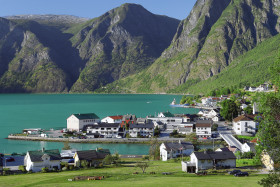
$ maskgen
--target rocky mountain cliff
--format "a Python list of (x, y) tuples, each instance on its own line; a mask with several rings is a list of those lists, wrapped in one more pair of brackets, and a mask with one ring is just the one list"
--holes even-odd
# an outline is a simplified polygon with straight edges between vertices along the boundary
[[(128, 78), (107, 86), (107, 89), (100, 91), (109, 91), (124, 92), (128, 90), (131, 92), (167, 92), (183, 84), (192, 85), (220, 73), (226, 67), (236, 58), (257, 46), (261, 42), (278, 34), (280, 30), (280, 2), (277, 0), (226, 0), (222, 1), (218, 0), (198, 0), (195, 5), (189, 16), (180, 23), (177, 31), (169, 48), (164, 51), (159, 59), (145, 71)], [(121, 90), (120, 85), (125, 89)]]
[(125, 4), (112, 10), (97, 18), (90, 20), (81, 19), (70, 16), (42, 15), (30, 15), (7, 17), (10, 19), (1, 18), (0, 23), (0, 57), (1, 55), (0, 64), (0, 92), (62, 92), (70, 90), (74, 92), (88, 92), (119, 79), (140, 71), (153, 63), (170, 44), (179, 23), (178, 20), (164, 16), (155, 15), (149, 12), (140, 5), (132, 4)]
[(149, 12), (140, 5), (132, 4), (125, 4), (106, 13), (100, 17), (92, 20), (89, 22), (71, 38), (73, 45), (79, 50), (80, 56), (83, 60), (87, 62), (85, 67), (82, 71), (78, 80), (70, 90), (74, 92), (83, 92), (92, 91), (116, 80), (136, 73), (144, 69), (153, 63), (169, 45), (176, 31), (179, 21), (175, 19), (164, 16), (155, 15)]

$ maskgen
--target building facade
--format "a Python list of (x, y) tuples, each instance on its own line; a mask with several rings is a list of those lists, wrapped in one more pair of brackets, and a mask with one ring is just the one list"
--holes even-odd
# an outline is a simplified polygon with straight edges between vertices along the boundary
[(93, 113), (89, 113), (87, 114), (73, 114), (69, 117), (67, 119), (67, 130), (72, 131), (81, 131), (88, 125), (92, 125), (100, 122), (100, 118), (95, 114)]

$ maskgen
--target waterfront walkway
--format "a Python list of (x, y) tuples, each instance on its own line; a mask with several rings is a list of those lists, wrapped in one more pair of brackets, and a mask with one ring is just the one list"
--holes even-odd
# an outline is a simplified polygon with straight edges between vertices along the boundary
[[(142, 143), (149, 142), (153, 139), (149, 138), (123, 138), (119, 139), (113, 138), (100, 138), (84, 139), (80, 139), (62, 138), (57, 138), (39, 137), (20, 136), (16, 136), (10, 135), (9, 134), (8, 139), (20, 140), (37, 141), (49, 141), (60, 142), (64, 142), (68, 141), (74, 143), (117, 143)], [(161, 142), (166, 141), (179, 141), (179, 140), (183, 141), (185, 139), (183, 138), (175, 138), (163, 137), (156, 139)]]

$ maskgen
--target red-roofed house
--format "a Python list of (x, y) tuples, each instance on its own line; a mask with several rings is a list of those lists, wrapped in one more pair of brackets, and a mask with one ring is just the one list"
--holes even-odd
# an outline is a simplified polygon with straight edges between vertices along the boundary
[(106, 123), (121, 123), (122, 121), (123, 116), (122, 115), (118, 115), (116, 116), (108, 116), (102, 119), (101, 122)]

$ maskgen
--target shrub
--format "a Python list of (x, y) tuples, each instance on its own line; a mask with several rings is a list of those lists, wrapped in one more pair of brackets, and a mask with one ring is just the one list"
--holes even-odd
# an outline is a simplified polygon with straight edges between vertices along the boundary
[(20, 170), (24, 172), (26, 172), (26, 167), (23, 165), (21, 165), (17, 168)]
[(63, 166), (62, 171), (67, 171), (68, 169), (68, 167), (64, 167)]
[(74, 168), (74, 166), (73, 165), (69, 165), (68, 168), (69, 170), (73, 170)]
[(49, 169), (46, 167), (42, 168), (41, 171), (42, 173), (46, 173), (49, 172)]

